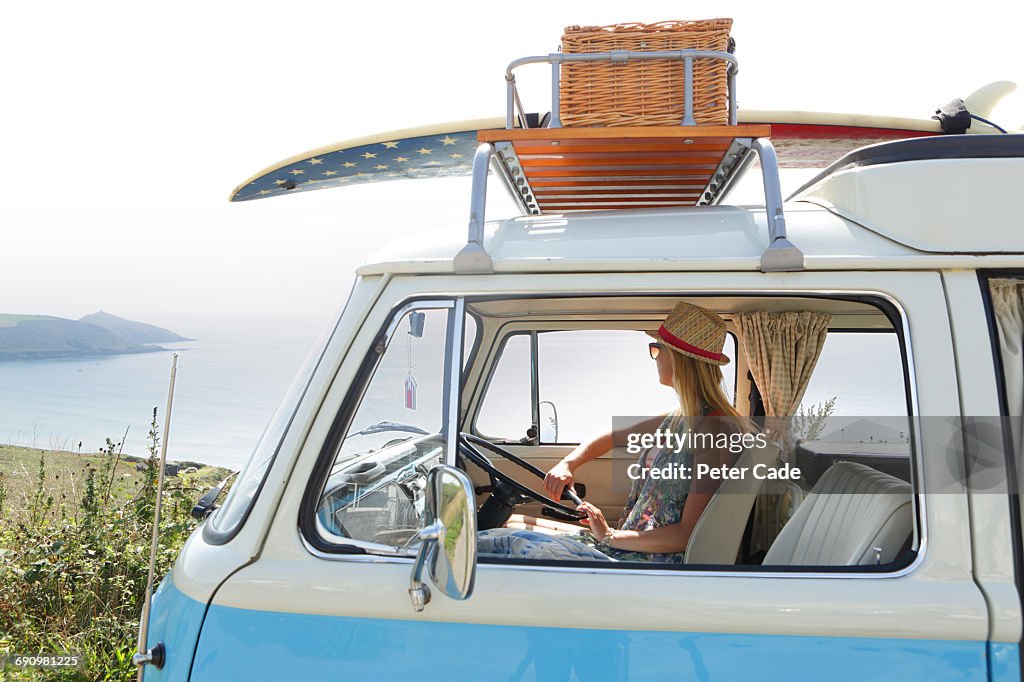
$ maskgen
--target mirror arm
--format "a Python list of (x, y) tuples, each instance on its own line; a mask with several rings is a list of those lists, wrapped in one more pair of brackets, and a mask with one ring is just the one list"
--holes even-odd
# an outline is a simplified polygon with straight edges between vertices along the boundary
[(444, 535), (444, 526), (439, 520), (420, 530), (418, 534), (421, 543), (410, 579), (410, 585), (408, 592), (415, 611), (420, 612), (430, 600), (431, 595), (429, 587), (422, 580), (422, 573), (431, 552), (435, 549), (438, 539)]

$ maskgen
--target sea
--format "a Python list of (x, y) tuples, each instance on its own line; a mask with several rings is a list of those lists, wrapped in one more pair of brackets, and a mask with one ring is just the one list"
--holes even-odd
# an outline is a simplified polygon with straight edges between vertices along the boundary
[(167, 450), (168, 460), (203, 462), (238, 470), (247, 460), (265, 426), (301, 364), (330, 321), (322, 318), (187, 318), (167, 327), (193, 341), (159, 345), (166, 351), (88, 358), (0, 362), (0, 443), (95, 453), (109, 439), (116, 443), (124, 441), (124, 453), (145, 456), (154, 407), (162, 438), (173, 352), (179, 353)]
[[(162, 438), (172, 354), (179, 353), (168, 447), (168, 460), (203, 462), (236, 470), (243, 467), (282, 396), (309, 352), (333, 320), (325, 318), (191, 318), (167, 327), (195, 340), (163, 345), (164, 351), (92, 358), (0, 362), (0, 443), (94, 453), (109, 440), (123, 444), (124, 453), (144, 456), (154, 407)], [(802, 403), (819, 403), (839, 394), (835, 415), (906, 415), (899, 349), (895, 336), (888, 334), (830, 334)], [(615, 361), (590, 358), (591, 367), (608, 366)], [(597, 392), (577, 399), (599, 401), (604, 398)], [(524, 392), (508, 390), (507, 397)], [(588, 406), (574, 406), (585, 413)]]

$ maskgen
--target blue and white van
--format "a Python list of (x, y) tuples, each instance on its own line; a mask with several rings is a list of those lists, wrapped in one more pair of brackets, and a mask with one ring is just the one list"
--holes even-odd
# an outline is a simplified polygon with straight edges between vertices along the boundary
[[(468, 240), (443, 237), (389, 250), (363, 265), (335, 325), (300, 372), (226, 499), (194, 532), (154, 597), (145, 646), (157, 659), (143, 668), (146, 682), (165, 680), (738, 680), (1020, 680), (1024, 566), (1020, 518), (1024, 221), (1017, 203), (1024, 180), (1024, 135), (940, 135), (936, 121), (822, 120), (740, 112), (732, 130), (683, 127), (632, 143), (608, 128), (590, 137), (513, 115), (507, 118), (364, 138), (289, 159), (239, 186), (237, 200), (378, 179), (407, 163), (400, 177), (468, 171), (475, 177)], [(682, 563), (529, 560), (477, 553), (475, 533), (501, 524), (511, 510), (560, 518), (574, 508), (545, 498), (538, 476), (614, 416), (652, 414), (666, 403), (644, 358), (647, 336), (680, 299), (712, 308), (728, 322), (729, 389), (741, 414), (764, 415), (776, 380), (752, 347), (751, 323), (793, 315), (825, 320), (800, 390), (848, 405), (846, 427), (792, 443), (776, 456), (803, 469), (799, 481), (723, 486), (699, 522)], [(577, 491), (614, 519), (625, 503), (621, 458), (614, 451), (577, 471)], [(782, 203), (776, 165), (811, 150), (839, 150), (835, 163)], [(728, 185), (758, 157), (764, 173), (765, 206), (727, 206)], [(487, 172), (519, 201), (521, 217), (485, 221)], [(894, 424), (892, 438), (858, 435), (866, 420)], [(707, 171), (661, 176), (648, 168), (668, 154), (673, 168)], [(804, 328), (781, 330), (780, 348), (799, 346)]]

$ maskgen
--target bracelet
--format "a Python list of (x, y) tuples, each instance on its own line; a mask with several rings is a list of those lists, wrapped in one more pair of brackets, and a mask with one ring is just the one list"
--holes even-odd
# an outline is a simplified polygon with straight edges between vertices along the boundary
[(609, 527), (607, 531), (604, 535), (599, 542), (606, 545), (610, 546), (611, 541), (615, 539), (617, 533), (616, 529)]

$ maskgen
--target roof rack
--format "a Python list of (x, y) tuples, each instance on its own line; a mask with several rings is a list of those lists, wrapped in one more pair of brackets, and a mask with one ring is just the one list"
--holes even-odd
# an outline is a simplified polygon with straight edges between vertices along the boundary
[[(474, 163), (468, 244), (454, 260), (458, 272), (493, 272), (493, 263), (482, 246), (488, 169), (493, 165), (525, 215), (582, 210), (718, 205), (744, 170), (758, 157), (761, 165), (769, 230), (769, 246), (760, 259), (762, 272), (802, 270), (803, 254), (787, 239), (776, 154), (770, 140), (770, 125), (737, 125), (735, 77), (738, 72), (738, 60), (728, 52), (693, 50), (641, 52), (618, 50), (601, 53), (571, 54), (556, 53), (513, 60), (507, 69), (506, 129), (479, 131)], [(679, 126), (594, 127), (563, 128), (559, 116), (561, 63), (607, 61), (616, 63), (651, 59), (676, 59), (684, 62), (684, 112)], [(716, 59), (728, 62), (729, 126), (696, 126), (693, 113), (693, 60)], [(531, 127), (518, 94), (514, 70), (522, 65), (547, 62), (552, 66), (551, 118), (545, 127)]]

